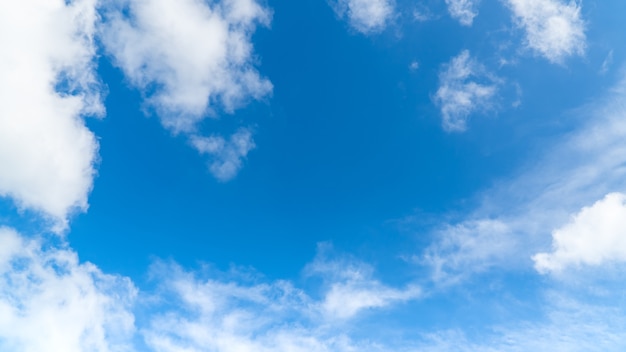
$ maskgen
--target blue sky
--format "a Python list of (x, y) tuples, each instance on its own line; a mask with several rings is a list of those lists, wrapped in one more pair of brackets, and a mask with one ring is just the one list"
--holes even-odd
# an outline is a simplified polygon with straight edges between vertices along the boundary
[(0, 166), (0, 349), (8, 351), (500, 351), (623, 351), (626, 347), (626, 303), (622, 294), (626, 259), (626, 87), (623, 13), (626, 7), (622, 1), (512, 0), (489, 1), (467, 0), (111, 0), (31, 0), (0, 5)]

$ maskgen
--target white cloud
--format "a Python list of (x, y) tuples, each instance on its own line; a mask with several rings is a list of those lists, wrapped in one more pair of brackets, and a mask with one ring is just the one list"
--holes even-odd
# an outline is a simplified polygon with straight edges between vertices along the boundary
[(496, 326), (490, 331), (472, 337), (459, 330), (440, 331), (426, 335), (427, 342), (416, 350), (427, 352), (444, 352), (449, 351), (470, 352), (492, 352), (557, 351), (580, 352), (595, 351), (599, 352), (610, 351), (623, 351), (626, 346), (626, 335), (621, 327), (626, 321), (617, 301), (611, 300), (615, 305), (603, 304), (604, 305), (585, 304), (567, 297), (552, 295), (546, 302), (544, 318), (535, 321), (517, 322), (512, 322), (502, 326)]
[(356, 30), (364, 34), (370, 34), (380, 32), (386, 28), (394, 14), (395, 4), (393, 0), (331, 0), (331, 4), (338, 16), (342, 17), (347, 17), (349, 24)]
[(53, 218), (59, 228), (65, 227), (68, 214), (75, 210), (85, 210), (87, 206), (87, 196), (91, 188), (98, 145), (94, 136), (85, 126), (82, 116), (87, 115), (103, 115), (104, 109), (100, 100), (98, 83), (94, 75), (94, 30), (97, 17), (94, 0), (26, 0), (22, 1), (4, 1), (0, 3), (0, 46), (3, 52), (0, 63), (0, 145), (0, 195), (13, 198), (19, 207), (33, 209)]
[(439, 75), (439, 87), (434, 97), (434, 101), (440, 107), (443, 120), (443, 127), (448, 131), (465, 131), (468, 117), (473, 113), (490, 107), (498, 87), (498, 79), (487, 72), (483, 66), (471, 58), (469, 51), (465, 50), (445, 65)]
[[(208, 117), (216, 117), (219, 111), (231, 113), (252, 99), (261, 99), (271, 94), (273, 88), (271, 82), (260, 75), (255, 67), (257, 61), (254, 55), (251, 37), (258, 25), (269, 25), (272, 13), (255, 0), (225, 0), (210, 2), (191, 0), (146, 0), (140, 1), (118, 0), (106, 5), (101, 35), (107, 51), (132, 84), (141, 90), (146, 97), (147, 104), (156, 111), (165, 127), (176, 133), (185, 133), (191, 135), (192, 145), (199, 147), (199, 152), (215, 156), (209, 169), (221, 181), (233, 178), (241, 166), (241, 160), (254, 145), (249, 135), (245, 141), (242, 133), (235, 134), (227, 143), (221, 136), (197, 137), (198, 123)], [(210, 144), (216, 145), (217, 150), (210, 151), (205, 148)]]
[(533, 257), (537, 269), (541, 272), (559, 272), (568, 266), (584, 264), (597, 266), (612, 261), (626, 261), (626, 195), (619, 193), (611, 193), (601, 200), (588, 207), (583, 208), (580, 212), (573, 217), (570, 223), (554, 231), (552, 235), (553, 239), (553, 253), (539, 253)]
[[(475, 226), (475, 224), (495, 222), (504, 224), (507, 229), (497, 243), (515, 243), (514, 249), (509, 251), (510, 246), (503, 246), (501, 254), (490, 256), (488, 268), (514, 265), (525, 268), (534, 265), (530, 257), (551, 243), (553, 229), (560, 229), (559, 234), (573, 234), (572, 230), (565, 230), (572, 222), (571, 215), (608, 194), (616, 192), (626, 193), (626, 119), (626, 80), (623, 80), (603, 98), (591, 105), (578, 108), (575, 116), (569, 116), (579, 124), (574, 130), (542, 146), (543, 154), (541, 158), (528, 160), (511, 179), (498, 181), (495, 186), (477, 195), (478, 206), (455, 225), (440, 228), (433, 244), (426, 252), (422, 253), (419, 262), (430, 256), (437, 259), (428, 262), (436, 275), (438, 268), (446, 269), (443, 274), (454, 277), (460, 272), (465, 276), (485, 271), (483, 251), (474, 251), (464, 245), (447, 245), (447, 243), (465, 243), (465, 234), (458, 240), (458, 228), (470, 231), (470, 238), (488, 237), (490, 232)], [(558, 251), (558, 242), (556, 252), (539, 257), (539, 259), (564, 259)], [(612, 248), (612, 252), (602, 260), (619, 257), (617, 248)], [(600, 209), (616, 202), (599, 202)], [(463, 262), (458, 272), (451, 263)], [(604, 239), (610, 239), (612, 232), (608, 232)], [(559, 262), (542, 262), (543, 266)], [(595, 251), (597, 247), (591, 247), (589, 251)], [(583, 219), (592, 219), (587, 215)]]
[(141, 89), (147, 97), (149, 105), (157, 111), (164, 125), (176, 132), (193, 132), (198, 122), (214, 112), (216, 107), (231, 112), (250, 98), (259, 99), (270, 93), (272, 89), (271, 83), (260, 76), (254, 66), (253, 46), (250, 38), (258, 24), (269, 25), (271, 13), (254, 0), (226, 0), (210, 3), (191, 0), (170, 1), (166, 0), (150, 0), (136, 1), (118, 0), (106, 6), (105, 18), (101, 34), (105, 47), (133, 85)]
[(448, 285), (457, 283), (464, 279), (466, 275), (488, 270), (505, 259), (510, 259), (512, 254), (516, 249), (517, 239), (511, 235), (511, 230), (507, 224), (496, 220), (477, 220), (458, 224), (454, 226), (448, 225), (441, 229), (437, 235), (437, 240), (426, 249), (421, 257), (413, 258), (419, 262), (426, 265), (432, 269), (432, 279), (440, 285)]
[(586, 45), (585, 24), (580, 14), (580, 5), (578, 1), (546, 0), (507, 0), (510, 7), (519, 26), (525, 30), (526, 36), (526, 46), (543, 56), (553, 63), (560, 63), (567, 56), (584, 54)]
[(446, 0), (447, 7), (449, 12), (451, 16), (459, 21), (462, 25), (467, 26), (472, 26), (474, 18), (478, 15), (477, 8), (478, 4), (478, 0)]
[(191, 140), (192, 145), (202, 154), (207, 154), (213, 157), (209, 168), (212, 173), (218, 180), (227, 181), (233, 178), (241, 168), (244, 160), (249, 152), (255, 148), (255, 144), (252, 138), (251, 130), (242, 128), (235, 133), (227, 140), (220, 136), (201, 137), (192, 135)]
[(378, 308), (384, 308), (396, 304), (420, 298), (422, 294), (420, 287), (410, 285), (403, 289), (392, 288), (385, 285), (373, 278), (373, 268), (367, 264), (345, 258), (341, 260), (328, 260), (328, 253), (331, 249), (329, 245), (323, 244), (318, 247), (318, 257), (304, 269), (308, 276), (321, 276), (325, 281), (326, 292), (322, 301), (318, 303), (319, 308), (326, 320), (341, 320), (353, 318), (363, 311)]
[[(144, 329), (145, 340), (152, 349), (159, 351), (202, 351), (206, 350), (227, 351), (378, 351), (387, 349), (369, 340), (356, 340), (348, 335), (345, 325), (356, 319), (358, 313), (364, 310), (388, 307), (394, 304), (417, 298), (420, 294), (419, 289), (412, 287), (405, 290), (398, 290), (387, 286), (371, 278), (371, 268), (364, 264), (347, 261), (328, 262), (319, 257), (305, 269), (308, 274), (321, 277), (326, 284), (320, 298), (316, 299), (287, 281), (260, 283), (248, 274), (230, 273), (226, 279), (215, 279), (215, 275), (201, 280), (198, 274), (186, 272), (175, 265), (167, 264), (158, 265), (155, 276), (159, 278), (162, 291), (160, 295), (171, 307), (152, 316), (149, 326)], [(240, 278), (247, 277), (248, 284)]]
[(90, 351), (98, 352), (119, 351), (131, 351), (129, 343), (134, 331), (134, 318), (129, 309), (137, 293), (129, 279), (104, 274), (90, 263), (79, 263), (76, 253), (68, 249), (59, 248), (40, 241), (26, 239), (10, 229), (0, 228), (0, 314), (0, 350), (10, 352), (29, 352), (52, 351), (77, 352)]

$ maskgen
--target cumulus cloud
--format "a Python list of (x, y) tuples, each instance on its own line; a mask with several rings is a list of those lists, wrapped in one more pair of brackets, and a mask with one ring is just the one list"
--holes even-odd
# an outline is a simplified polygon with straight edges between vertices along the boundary
[(370, 34), (380, 32), (386, 28), (394, 14), (395, 2), (392, 0), (331, 0), (331, 4), (338, 16), (343, 18), (347, 18), (351, 27), (364, 34)]
[[(138, 1), (116, 0), (104, 6), (104, 20), (101, 32), (102, 41), (116, 65), (120, 67), (131, 84), (141, 90), (145, 96), (147, 105), (156, 112), (165, 127), (176, 133), (190, 134), (193, 146), (199, 147), (201, 152), (215, 157), (210, 165), (212, 173), (222, 181), (232, 178), (241, 166), (241, 160), (254, 145), (247, 134), (247, 141), (243, 140), (244, 134), (238, 132), (228, 143), (221, 137), (197, 137), (198, 123), (208, 117), (217, 117), (219, 112), (231, 113), (251, 100), (260, 99), (271, 94), (273, 88), (271, 82), (261, 76), (255, 67), (257, 60), (253, 52), (251, 37), (258, 25), (269, 25), (272, 13), (255, 0), (226, 0), (211, 2), (188, 0), (175, 1), (165, 0), (148, 0)], [(216, 150), (208, 150), (207, 145), (213, 145)]]
[(95, 0), (26, 0), (17, 2), (3, 1), (0, 5), (0, 46), (3, 52), (0, 62), (0, 98), (0, 166), (0, 196), (10, 197), (22, 208), (34, 209), (52, 218), (61, 229), (66, 225), (66, 218), (71, 211), (87, 209), (87, 196), (91, 188), (98, 145), (94, 136), (85, 126), (83, 119), (84, 115), (101, 115), (105, 112), (101, 101), (99, 85), (94, 73), (94, 57), (95, 53), (94, 36), (96, 20)]
[(227, 140), (220, 136), (200, 137), (202, 136), (191, 136), (191, 144), (202, 154), (212, 155), (213, 159), (209, 168), (212, 173), (218, 180), (227, 181), (233, 178), (241, 168), (243, 161), (251, 150), (255, 148), (255, 144), (252, 138), (252, 132), (248, 129), (240, 129)]
[(130, 339), (134, 333), (134, 319), (130, 309), (137, 292), (128, 279), (104, 274), (92, 264), (80, 263), (75, 252), (46, 243), (41, 240), (26, 239), (11, 229), (0, 228), (0, 313), (0, 350), (27, 352), (52, 351), (81, 352), (86, 351), (104, 352), (113, 351), (131, 351)]
[(445, 65), (439, 75), (439, 87), (434, 97), (434, 101), (440, 108), (443, 120), (442, 124), (446, 131), (465, 131), (468, 117), (476, 111), (483, 110), (491, 106), (491, 102), (497, 92), (498, 84), (498, 79), (486, 71), (484, 67), (473, 59), (468, 51), (464, 50)]
[(571, 0), (567, 2), (560, 0), (507, 0), (517, 23), (526, 32), (526, 45), (531, 49), (552, 62), (559, 63), (565, 58), (572, 55), (583, 55), (586, 45), (585, 24), (580, 14), (581, 8), (579, 2)]
[(467, 26), (472, 26), (474, 18), (478, 15), (477, 8), (478, 4), (478, 0), (446, 0), (448, 11), (452, 17), (458, 20), (462, 25)]
[(133, 85), (141, 89), (147, 97), (148, 104), (156, 110), (164, 125), (176, 132), (193, 131), (197, 123), (219, 106), (230, 113), (249, 98), (262, 98), (271, 92), (273, 86), (257, 72), (250, 38), (258, 24), (269, 25), (271, 13), (254, 0), (227, 0), (209, 3), (191, 0), (172, 1), (166, 0), (153, 0), (133, 1), (119, 0), (105, 6), (105, 18), (101, 34), (104, 45), (116, 63), (123, 71)]
[(584, 264), (597, 266), (607, 262), (615, 261), (626, 262), (626, 195), (619, 193), (611, 193), (601, 200), (588, 207), (584, 207), (581, 211), (572, 218), (571, 222), (553, 232), (553, 251), (549, 253), (538, 253), (533, 258), (537, 269), (541, 272), (557, 272), (569, 266)]

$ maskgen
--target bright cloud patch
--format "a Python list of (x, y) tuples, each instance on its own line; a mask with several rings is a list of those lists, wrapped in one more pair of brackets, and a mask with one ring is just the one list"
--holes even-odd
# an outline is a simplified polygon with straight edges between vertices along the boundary
[(447, 7), (449, 12), (451, 16), (459, 21), (463, 25), (467, 26), (471, 26), (475, 17), (479, 14), (476, 9), (478, 1), (476, 0), (446, 0)]
[[(190, 0), (175, 1), (163, 0), (129, 1), (121, 0), (107, 10), (102, 36), (107, 49), (132, 83), (146, 93), (150, 105), (155, 108), (165, 125), (175, 131), (192, 131), (198, 121), (206, 117), (218, 104), (229, 113), (249, 98), (260, 98), (270, 93), (272, 89), (271, 83), (260, 76), (254, 67), (253, 53), (250, 38), (257, 24), (269, 24), (270, 13), (253, 0), (233, 0), (208, 3)], [(127, 17), (122, 8), (129, 8)]]
[(585, 24), (580, 15), (580, 6), (578, 2), (572, 1), (566, 2), (559, 0), (508, 0), (509, 5), (518, 23), (526, 32), (526, 42), (527, 46), (552, 62), (560, 62), (566, 57), (576, 54), (583, 55), (586, 45)]
[[(198, 122), (220, 110), (230, 113), (251, 99), (260, 99), (271, 93), (273, 85), (256, 71), (251, 36), (258, 24), (268, 25), (272, 14), (254, 0), (227, 0), (209, 3), (191, 0), (174, 1), (164, 0), (129, 1), (121, 0), (107, 7), (102, 33), (103, 42), (117, 65), (121, 67), (132, 84), (143, 91), (149, 104), (159, 115), (163, 124), (172, 131), (195, 134)], [(247, 147), (242, 148), (240, 141), (224, 142), (222, 137), (209, 137), (206, 143), (193, 141), (192, 145), (200, 147), (199, 151), (215, 156), (210, 169), (219, 180), (231, 179), (241, 167), (241, 160), (254, 145), (248, 135)], [(218, 149), (210, 151), (203, 147), (211, 143)]]
[(131, 281), (115, 276), (105, 275), (92, 265), (79, 263), (76, 253), (67, 249), (42, 249), (42, 244), (37, 241), (25, 239), (12, 230), (0, 227), (0, 350), (10, 352), (14, 351), (27, 352), (52, 351), (77, 352), (92, 351), (97, 352), (120, 351), (130, 351), (129, 341), (134, 331), (134, 318), (129, 310), (136, 293)]
[(100, 101), (98, 82), (94, 76), (94, 28), (97, 17), (95, 10), (95, 0), (28, 0), (24, 1), (3, 1), (0, 5), (0, 46), (2, 50), (0, 61), (0, 93), (2, 97), (0, 109), (0, 195), (13, 198), (20, 207), (40, 211), (55, 219), (58, 225), (63, 227), (68, 213), (74, 209), (86, 210), (87, 196), (91, 188), (98, 145), (93, 134), (85, 127), (82, 116), (89, 114), (103, 115), (104, 109)]
[(234, 177), (242, 167), (243, 160), (245, 159), (249, 151), (255, 148), (255, 144), (252, 138), (252, 133), (247, 129), (240, 129), (227, 140), (220, 136), (202, 137), (195, 136), (191, 138), (192, 145), (201, 153), (213, 156), (213, 160), (210, 165), (209, 169), (218, 180), (227, 181)]
[(404, 290), (394, 289), (372, 278), (372, 269), (365, 264), (346, 261), (330, 261), (319, 257), (305, 269), (308, 274), (322, 278), (325, 283), (321, 299), (316, 299), (287, 281), (260, 283), (253, 279), (247, 283), (240, 278), (252, 278), (247, 274), (233, 275), (231, 280), (202, 279), (196, 274), (186, 272), (174, 265), (158, 265), (155, 271), (156, 277), (163, 278), (160, 295), (175, 305), (154, 315), (145, 333), (147, 344), (157, 351), (203, 350), (220, 351), (326, 351), (384, 350), (374, 342), (356, 340), (335, 327), (356, 318), (364, 310), (388, 307), (394, 304), (416, 298), (420, 295), (419, 289), (411, 287)]
[(488, 108), (497, 91), (497, 79), (487, 72), (484, 67), (471, 58), (469, 51), (465, 50), (445, 65), (442, 71), (439, 75), (439, 88), (434, 97), (435, 102), (440, 107), (443, 120), (443, 127), (448, 131), (465, 131), (468, 117), (474, 112)]
[(394, 2), (391, 0), (332, 0), (332, 4), (337, 14), (341, 17), (347, 17), (349, 24), (356, 30), (364, 34), (376, 33), (384, 30), (394, 14)]
[(537, 269), (541, 272), (554, 272), (559, 271), (569, 266), (582, 264), (591, 265), (600, 265), (607, 262), (616, 261), (626, 261), (626, 195), (619, 193), (613, 193), (589, 207), (585, 207), (576, 215), (572, 219), (570, 223), (553, 232), (553, 253), (539, 253), (533, 257)]

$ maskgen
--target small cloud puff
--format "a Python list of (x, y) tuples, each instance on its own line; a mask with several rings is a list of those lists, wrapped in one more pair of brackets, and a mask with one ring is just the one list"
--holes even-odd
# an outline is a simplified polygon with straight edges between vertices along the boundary
[(191, 143), (200, 153), (210, 155), (213, 159), (209, 167), (212, 174), (220, 181), (227, 181), (233, 178), (241, 168), (244, 160), (249, 152), (255, 148), (256, 146), (252, 138), (252, 133), (249, 129), (241, 128), (227, 140), (220, 136), (212, 136), (208, 137), (192, 136)]
[(526, 34), (526, 43), (527, 47), (554, 63), (560, 63), (567, 57), (573, 55), (583, 55), (586, 45), (585, 24), (580, 15), (581, 8), (578, 2), (572, 1), (565, 3), (560, 0), (507, 0), (509, 6), (519, 27), (523, 28)]
[(478, 0), (446, 0), (446, 4), (448, 8), (448, 11), (452, 17), (458, 20), (462, 25), (467, 26), (472, 26), (474, 18), (479, 14), (476, 9), (478, 4)]
[(439, 87), (434, 97), (434, 101), (440, 108), (443, 120), (443, 126), (446, 131), (459, 132), (465, 131), (468, 117), (475, 111), (488, 108), (498, 89), (499, 81), (496, 77), (486, 71), (484, 67), (471, 58), (469, 51), (465, 50), (445, 65), (439, 75)]
[(347, 17), (351, 27), (363, 34), (370, 34), (380, 32), (386, 28), (393, 16), (395, 4), (393, 0), (331, 0), (331, 5), (339, 17)]

